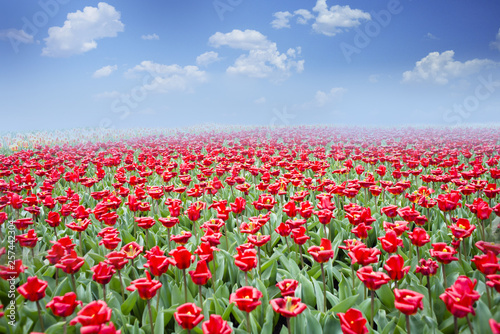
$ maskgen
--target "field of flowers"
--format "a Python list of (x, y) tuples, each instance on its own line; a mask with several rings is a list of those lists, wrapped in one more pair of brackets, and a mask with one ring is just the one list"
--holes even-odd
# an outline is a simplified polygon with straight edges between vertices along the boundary
[(75, 134), (72, 139), (36, 134), (4, 138), (0, 153), (0, 309), (0, 333), (210, 333), (478, 333), (500, 333), (500, 203), (500, 128), (364, 128), (332, 127), (234, 128), (167, 130)]

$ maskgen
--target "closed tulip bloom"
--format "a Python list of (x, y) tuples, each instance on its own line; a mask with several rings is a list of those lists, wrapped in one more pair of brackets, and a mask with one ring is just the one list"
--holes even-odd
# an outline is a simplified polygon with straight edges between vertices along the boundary
[(428, 276), (432, 276), (436, 274), (439, 267), (439, 266), (436, 261), (434, 261), (431, 259), (420, 259), (419, 263), (421, 264), (416, 267), (416, 273), (420, 273), (423, 275)]
[(366, 265), (379, 262), (379, 260), (377, 256), (381, 254), (381, 251), (375, 248), (367, 248), (365, 244), (361, 243), (353, 248), (348, 254), (352, 261), (352, 264), (358, 263), (362, 266), (366, 266)]
[(194, 256), (183, 246), (178, 246), (178, 247), (170, 252), (169, 255), (173, 256), (173, 257), (175, 261), (175, 266), (179, 269), (185, 269), (189, 268), (189, 267), (194, 260)]
[(178, 306), (174, 315), (175, 319), (182, 328), (190, 330), (196, 326), (202, 321), (204, 317), (201, 313), (201, 309), (193, 303), (188, 303)]
[(245, 286), (240, 288), (230, 295), (229, 303), (235, 303), (240, 311), (249, 312), (253, 311), (255, 308), (261, 304), (260, 298), (264, 295), (257, 289), (249, 286)]
[(270, 300), (270, 304), (275, 312), (276, 312), (287, 318), (295, 317), (301, 313), (307, 308), (306, 304), (302, 303), (301, 302), (300, 298), (296, 297), (292, 297), (288, 296), (288, 297), (279, 298)]
[(430, 237), (427, 233), (423, 228), (416, 227), (413, 231), (413, 232), (408, 233), (408, 236), (412, 243), (414, 245), (418, 247), (422, 247), (429, 242), (430, 242)]
[(93, 273), (92, 279), (97, 283), (102, 284), (108, 284), (112, 278), (114, 273), (116, 272), (113, 266), (108, 266), (108, 264), (104, 262), (101, 262), (97, 265), (92, 267), (91, 269)]
[(241, 270), (246, 272), (251, 270), (257, 266), (257, 255), (256, 257), (257, 251), (254, 249), (246, 249), (242, 251), (238, 251), (238, 254), (234, 256), (235, 260), (235, 265)]
[(203, 260), (199, 260), (197, 264), (195, 270), (189, 272), (193, 282), (197, 285), (205, 285), (212, 276), (212, 275), (208, 268), (207, 263), (207, 262)]
[(167, 272), (170, 264), (174, 265), (175, 261), (171, 258), (165, 257), (167, 256), (157, 255), (150, 255), (146, 264), (144, 264), (144, 267), (149, 269), (151, 275), (158, 277)]
[(499, 294), (500, 292), (500, 274), (491, 274), (493, 275), (489, 275), (486, 277), (488, 280), (486, 283), (489, 287), (494, 288)]
[(345, 313), (338, 313), (339, 319), (340, 319), (341, 329), (344, 334), (366, 334), (369, 332), (366, 326), (367, 320), (363, 316), (362, 312), (356, 309), (351, 308)]
[(111, 252), (106, 255), (106, 263), (113, 266), (116, 270), (121, 270), (128, 262), (127, 256), (125, 252), (122, 251), (118, 252), (114, 251), (116, 252)]
[(410, 268), (410, 266), (404, 266), (404, 260), (402, 256), (398, 254), (392, 256), (387, 259), (385, 264), (383, 268), (385, 269), (392, 281), (393, 280), (400, 280), (409, 272)]
[(77, 295), (73, 292), (69, 292), (62, 296), (55, 296), (51, 301), (46, 304), (46, 308), (50, 308), (52, 312), (55, 316), (63, 317), (67, 317), (71, 315), (74, 311), (78, 305), (82, 305), (82, 302), (77, 300)]
[(394, 289), (395, 300), (394, 305), (399, 311), (406, 315), (412, 315), (416, 314), (419, 309), (423, 309), (423, 301), (424, 296), (420, 293), (405, 289)]
[(47, 281), (40, 280), (37, 276), (27, 277), (27, 282), (24, 284), (18, 287), (17, 291), (26, 299), (35, 302), (45, 297), (45, 291), (48, 285)]

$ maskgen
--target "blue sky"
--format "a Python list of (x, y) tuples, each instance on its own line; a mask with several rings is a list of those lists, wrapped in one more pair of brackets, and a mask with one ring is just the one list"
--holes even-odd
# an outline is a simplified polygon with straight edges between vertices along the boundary
[(84, 127), (177, 127), (208, 123), (276, 125), (319, 124), (401, 125), (414, 124), (450, 125), (500, 122), (500, 3), (496, 1), (337, 1), (255, 0), (89, 1), (53, 0), (29, 1), (5, 0), (0, 3), (0, 89), (2, 98), (0, 131), (22, 131)]

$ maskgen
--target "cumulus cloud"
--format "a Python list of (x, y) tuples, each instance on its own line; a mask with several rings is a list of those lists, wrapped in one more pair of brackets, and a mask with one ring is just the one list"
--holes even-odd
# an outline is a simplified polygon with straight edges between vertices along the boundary
[(143, 35), (140, 37), (144, 40), (159, 40), (159, 36), (158, 35), (154, 33), (154, 34)]
[(464, 77), (471, 74), (476, 73), (483, 69), (483, 68), (497, 64), (491, 60), (487, 59), (475, 59), (462, 62), (454, 60), (454, 50), (449, 50), (441, 53), (437, 52), (430, 52), (427, 56), (416, 62), (414, 69), (403, 73), (403, 82), (420, 82), (427, 81), (442, 85), (447, 84), (450, 78)]
[(304, 60), (297, 59), (300, 55), (301, 51), (300, 47), (294, 49), (290, 49), (285, 53), (279, 52), (276, 43), (272, 42), (265, 36), (259, 32), (254, 30), (247, 30), (243, 31), (235, 29), (232, 32), (226, 33), (217, 32), (209, 38), (209, 44), (215, 47), (227, 46), (234, 49), (238, 49), (248, 51), (248, 53), (240, 55), (235, 61), (233, 65), (227, 68), (226, 73), (244, 75), (257, 78), (269, 78), (274, 81), (280, 81), (289, 77), (294, 69), (298, 73), (302, 72), (304, 68)]
[(490, 44), (490, 48), (491, 47), (500, 51), (500, 28), (496, 36), (496, 40), (491, 42)]
[(320, 90), (316, 91), (315, 95), (311, 100), (299, 105), (293, 106), (296, 108), (306, 110), (321, 108), (326, 106), (331, 105), (335, 102), (340, 101), (342, 97), (347, 91), (347, 89), (340, 87), (333, 87), (328, 91), (324, 91)]
[(428, 32), (424, 37), (425, 39), (430, 40), (438, 40), (439, 38), (432, 34), (433, 33)]
[(206, 52), (200, 55), (196, 58), (196, 62), (198, 66), (206, 66), (214, 62), (216, 62), (220, 60), (219, 56), (218, 58), (218, 53), (213, 51), (208, 51), (210, 52)]
[(34, 42), (34, 39), (32, 35), (27, 34), (24, 30), (12, 29), (6, 29), (4, 30), (0, 30), (0, 40), (7, 41), (11, 41), (11, 42), (15, 41), (26, 44), (30, 44)]
[(109, 66), (105, 66), (95, 71), (92, 77), (95, 78), (107, 77), (108, 76), (117, 69), (117, 65), (107, 65)]
[(272, 15), (276, 18), (271, 23), (273, 27), (277, 29), (290, 27), (289, 22), (291, 18), (295, 16), (298, 24), (308, 24), (309, 20), (313, 20), (312, 27), (314, 31), (331, 37), (360, 25), (362, 20), (371, 20), (370, 14), (359, 9), (351, 9), (349, 5), (342, 6), (336, 5), (328, 7), (326, 0), (317, 0), (316, 4), (312, 9), (312, 13), (306, 9), (298, 9), (292, 14), (288, 12), (277, 12)]
[(104, 2), (100, 2), (96, 7), (87, 6), (81, 11), (79, 10), (73, 13), (69, 13), (62, 27), (55, 26), (48, 29), (49, 36), (44, 39), (46, 45), (42, 51), (42, 55), (53, 57), (66, 57), (87, 52), (97, 47), (96, 40), (108, 37), (116, 37), (118, 33), (124, 31), (124, 25), (120, 20), (121, 14), (112, 6)]
[(142, 87), (148, 91), (160, 93), (165, 93), (175, 91), (180, 91), (191, 92), (195, 84), (205, 82), (207, 79), (205, 71), (201, 71), (197, 66), (190, 65), (182, 67), (176, 64), (170, 65), (161, 64), (150, 61), (144, 61), (137, 65), (133, 68), (128, 70), (126, 74), (127, 77), (141, 77), (143, 83)]
[(276, 29), (286, 28), (290, 28), (289, 21), (289, 19), (294, 16), (289, 12), (287, 11), (280, 11), (275, 13), (272, 15), (276, 18), (271, 22), (272, 27)]

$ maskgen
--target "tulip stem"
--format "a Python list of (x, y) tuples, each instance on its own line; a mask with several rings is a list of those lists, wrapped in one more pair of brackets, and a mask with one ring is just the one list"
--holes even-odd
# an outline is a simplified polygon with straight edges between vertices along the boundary
[(43, 319), (41, 313), (41, 307), (39, 303), (39, 300), (36, 301), (36, 302), (38, 313), (40, 324), (40, 326), (43, 333), (45, 331), (44, 326)]
[(171, 250), (170, 241), (170, 228), (167, 228), (167, 242), (168, 252), (169, 254)]
[(244, 274), (245, 278), (245, 283), (247, 287), (248, 285), (248, 274), (245, 270)]
[(102, 284), (103, 292), (103, 299), (105, 303), (106, 301), (106, 285), (104, 284)]
[(441, 266), (442, 268), (442, 272), (444, 283), (444, 287), (446, 290), (447, 286), (447, 279), (446, 274), (445, 265), (444, 262)]
[[(157, 313), (159, 309), (160, 296), (160, 293), (159, 293), (161, 289), (161, 286), (160, 289), (158, 291), (157, 295), (156, 308)], [(160, 277), (159, 278), (160, 280)]]
[(245, 312), (246, 316), (247, 328), (248, 333), (251, 333), (250, 323), (250, 319), (249, 312)]
[(454, 330), (455, 334), (458, 334), (458, 329), (457, 318), (458, 317), (454, 316)]
[(355, 285), (355, 277), (354, 266), (355, 265), (351, 264), (352, 280), (352, 289), (356, 288), (354, 287)]
[(122, 298), (122, 302), (124, 302), (125, 301), (124, 292), (122, 278), (121, 274), (121, 270), (117, 270), (118, 272), (119, 279), (120, 281), (120, 285)]
[(407, 334), (410, 334), (410, 319), (409, 315), (406, 315), (406, 320)]
[(53, 227), (54, 233), (54, 235), (56, 238), (57, 241), (57, 233), (56, 226)]
[(66, 334), (67, 332), (67, 322), (66, 317), (63, 317), (64, 324), (63, 327), (63, 334)]
[(468, 315), (466, 315), (466, 317), (469, 329), (471, 334), (474, 334), (473, 328)]
[(154, 327), (153, 318), (150, 299), (149, 300), (148, 298), (147, 303), (149, 314), (151, 330), (151, 333), (154, 333)]
[(187, 293), (187, 287), (188, 289), (187, 284), (186, 273), (186, 269), (183, 269), (183, 273), (184, 285), (185, 299), (185, 303), (189, 302), (188, 301), (187, 298), (188, 300)]
[(486, 284), (486, 288), (485, 286), (488, 301), (488, 305), (491, 310), (491, 301), (490, 290), (488, 286)]
[(302, 253), (302, 249), (301, 245), (298, 245), (299, 249), (299, 253), (301, 262), (301, 268), (304, 268), (304, 262)]
[(71, 279), (75, 293), (76, 294), (77, 294), (77, 290), (76, 283), (74, 276), (74, 274), (71, 274)]
[(212, 262), (213, 267), (212, 272), (213, 272), (212, 275), (212, 279), (211, 277), (212, 283), (212, 287), (214, 291), (215, 294), (215, 277), (216, 273), (215, 260), (215, 255), (214, 257), (211, 262)]
[(326, 287), (326, 283), (325, 276), (324, 267), (323, 263), (320, 263), (322, 279), (323, 283), (323, 287), (324, 301), (324, 311), (326, 314), (327, 306)]
[(84, 255), (83, 253), (82, 238), (82, 232), (78, 232), (79, 236), (79, 242), (80, 254), (83, 258)]
[(199, 300), (200, 302), (201, 312), (203, 316), (204, 314), (203, 302), (202, 295), (202, 290), (201, 285), (198, 285)]
[(258, 249), (258, 267), (259, 277), (259, 281), (261, 278), (261, 250), (259, 246)]
[(429, 297), (429, 302), (431, 313), (432, 315), (432, 302), (433, 304), (431, 293), (431, 287), (430, 280), (431, 276), (429, 276), (431, 275), (427, 276), (427, 286)]
[(148, 250), (148, 229), (146, 229), (145, 232), (145, 250)]
[(288, 331), (289, 334), (292, 334), (292, 329), (290, 323), (290, 317), (286, 317), (286, 319)]
[(375, 292), (373, 289), (371, 292), (371, 314), (370, 325), (373, 330), (374, 314)]

